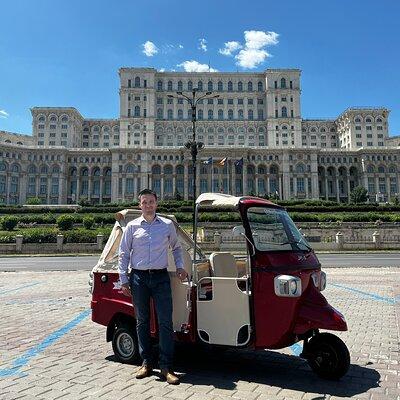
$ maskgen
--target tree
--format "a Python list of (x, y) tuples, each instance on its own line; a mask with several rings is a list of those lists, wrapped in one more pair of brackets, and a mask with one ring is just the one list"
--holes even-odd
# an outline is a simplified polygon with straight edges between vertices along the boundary
[(93, 216), (88, 215), (83, 218), (83, 226), (87, 229), (92, 229), (93, 225), (94, 225), (95, 221)]
[(17, 217), (13, 216), (6, 216), (2, 218), (1, 224), (3, 229), (9, 231), (13, 231), (16, 226), (17, 226), (18, 222), (19, 222)]
[(60, 230), (64, 231), (72, 229), (74, 221), (74, 217), (70, 215), (64, 214), (57, 218), (56, 222)]
[(355, 204), (364, 203), (366, 202), (368, 197), (367, 195), (368, 193), (366, 189), (362, 186), (358, 186), (354, 188), (350, 195), (351, 202)]
[(31, 198), (27, 198), (26, 203), (28, 205), (38, 205), (42, 204), (42, 200), (40, 198), (36, 197), (29, 197)]

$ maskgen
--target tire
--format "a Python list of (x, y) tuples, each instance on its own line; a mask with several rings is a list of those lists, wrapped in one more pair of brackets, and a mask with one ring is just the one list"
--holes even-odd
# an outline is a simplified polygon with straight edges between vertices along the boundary
[(337, 380), (344, 376), (349, 369), (350, 361), (350, 355), (346, 345), (339, 337), (329, 333), (321, 333), (314, 336), (308, 341), (306, 353), (308, 362), (311, 368), (316, 374), (322, 378), (332, 380)]
[(139, 350), (138, 345), (137, 335), (135, 329), (130, 327), (124, 326), (119, 326), (115, 331), (112, 340), (112, 347), (117, 361), (124, 363), (131, 364), (136, 364), (140, 362)]

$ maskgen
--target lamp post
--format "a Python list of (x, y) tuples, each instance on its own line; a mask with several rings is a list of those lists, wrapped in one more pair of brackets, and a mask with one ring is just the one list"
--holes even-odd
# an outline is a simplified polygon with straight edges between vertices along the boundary
[(197, 88), (193, 88), (191, 92), (192, 96), (190, 97), (185, 94), (181, 91), (176, 92), (177, 96), (173, 95), (168, 95), (169, 98), (182, 98), (186, 100), (189, 104), (191, 108), (192, 112), (192, 140), (191, 140), (184, 144), (186, 149), (190, 150), (191, 155), (192, 159), (193, 175), (193, 233), (195, 241), (195, 216), (196, 204), (195, 204), (197, 188), (196, 186), (197, 158), (198, 152), (204, 147), (204, 143), (196, 141), (196, 126), (197, 116), (196, 111), (197, 105), (200, 100), (212, 98), (218, 98), (220, 95), (212, 95), (212, 92), (209, 91), (202, 95), (197, 98), (196, 97), (198, 90)]

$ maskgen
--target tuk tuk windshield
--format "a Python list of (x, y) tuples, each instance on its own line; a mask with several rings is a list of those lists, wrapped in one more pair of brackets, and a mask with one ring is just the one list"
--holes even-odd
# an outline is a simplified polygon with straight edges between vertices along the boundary
[(307, 242), (285, 210), (272, 208), (258, 207), (250, 207), (247, 211), (247, 216), (254, 242), (255, 248), (260, 251), (286, 251), (290, 250), (303, 251), (309, 251), (312, 249)]

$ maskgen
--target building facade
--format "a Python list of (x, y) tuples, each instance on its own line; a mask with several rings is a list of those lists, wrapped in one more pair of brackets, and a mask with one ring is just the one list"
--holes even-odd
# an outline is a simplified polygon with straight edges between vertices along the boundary
[[(120, 82), (120, 113), (117, 119), (86, 119), (73, 107), (32, 107), (32, 136), (0, 131), (0, 202), (6, 204), (24, 204), (28, 198), (38, 197), (48, 204), (72, 204), (83, 198), (95, 203), (130, 201), (136, 198), (139, 191), (147, 186), (154, 189), (161, 199), (192, 198), (194, 180), (190, 154), (183, 145), (192, 138), (191, 108), (185, 99), (168, 97), (179, 92), (189, 94), (195, 87), (199, 96), (208, 92), (219, 97), (201, 100), (197, 107), (196, 139), (205, 145), (200, 152), (196, 180), (198, 192), (214, 191), (238, 195), (249, 194), (277, 196), (282, 199), (328, 199), (347, 202), (354, 187), (362, 185), (367, 189), (371, 200), (386, 201), (399, 196), (400, 178), (400, 139), (388, 135), (388, 110), (384, 108), (348, 108), (334, 120), (303, 119), (301, 115), (301, 102), (300, 69), (268, 69), (261, 73), (204, 73), (160, 72), (151, 68), (121, 68), (119, 72)], [(219, 162), (226, 157), (224, 165)], [(205, 164), (211, 157), (213, 162)]]

